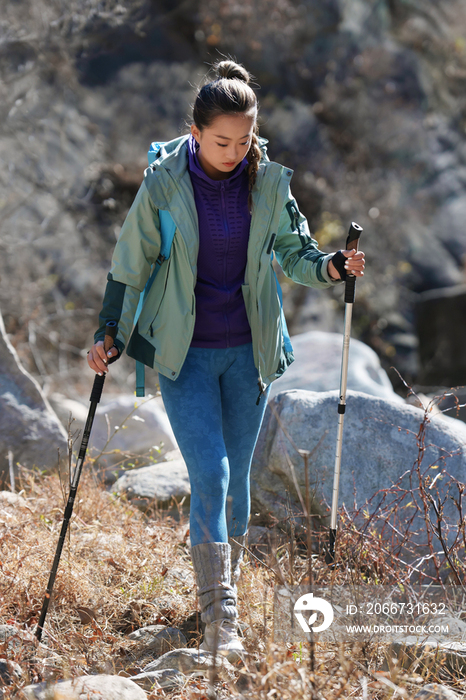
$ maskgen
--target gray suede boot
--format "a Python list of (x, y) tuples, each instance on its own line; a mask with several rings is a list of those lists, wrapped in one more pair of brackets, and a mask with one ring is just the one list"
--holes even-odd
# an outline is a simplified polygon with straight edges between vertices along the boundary
[(237, 620), (236, 595), (231, 583), (231, 548), (229, 543), (214, 542), (212, 543), (202, 543), (191, 547), (191, 553), (198, 590), (198, 594), (201, 610), (201, 619), (205, 624), (204, 639), (199, 649), (212, 652), (216, 651), (227, 655), (231, 652), (245, 652), (237, 633)]

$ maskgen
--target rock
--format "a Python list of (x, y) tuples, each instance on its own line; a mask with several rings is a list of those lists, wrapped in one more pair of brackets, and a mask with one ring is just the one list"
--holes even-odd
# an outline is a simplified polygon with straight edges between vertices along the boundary
[(267, 125), (270, 130), (274, 133), (276, 139), (275, 146), (278, 151), (282, 150), (288, 150), (293, 147), (295, 131), (298, 128), (302, 141), (303, 147), (310, 150), (315, 150), (323, 145), (319, 144), (321, 138), (321, 134), (318, 127), (318, 122), (310, 104), (305, 103), (292, 97), (287, 96), (276, 108), (270, 118)]
[(401, 667), (408, 668), (415, 663), (423, 667), (441, 666), (456, 675), (463, 675), (466, 668), (466, 643), (462, 640), (466, 639), (466, 622), (451, 615), (443, 615), (422, 621), (422, 628), (417, 635), (397, 636), (392, 639), (386, 653), (386, 660), (383, 668), (388, 671), (390, 667), (390, 659), (396, 659)]
[(23, 675), (23, 670), (19, 664), (11, 660), (4, 659), (0, 659), (0, 680), (4, 685), (10, 684), (14, 681), (22, 680)]
[(381, 36), (387, 29), (390, 22), (390, 17), (388, 9), (385, 3), (382, 3), (375, 8), (371, 8), (364, 0), (341, 0), (340, 4), (341, 12), (341, 22), (339, 28), (341, 32), (347, 32), (357, 36), (360, 41), (370, 43), (374, 36)]
[[(267, 512), (280, 520), (289, 517), (289, 507), (295, 514), (303, 513), (290, 470), (292, 463), (301, 492), (305, 494), (304, 459), (296, 450), (309, 450), (310, 481), (312, 512), (321, 516), (321, 523), (328, 522), (332, 494), (338, 417), (337, 411), (338, 397), (337, 392), (318, 393), (295, 390), (279, 394), (269, 403), (254, 455), (251, 474), (252, 512), (260, 512), (263, 520)], [(412, 493), (408, 482), (418, 454), (417, 437), (425, 413), (418, 408), (356, 392), (349, 392), (344, 428), (339, 495), (339, 505), (345, 504), (349, 512), (360, 509), (367, 503), (369, 512), (374, 512), (381, 498), (380, 490), (395, 486), (399, 508), (404, 507), (403, 523), (413, 514), (412, 533), (419, 529), (420, 535), (412, 535), (411, 544), (426, 542), (425, 522), (415, 504), (420, 500), (415, 472)], [(455, 419), (443, 417), (429, 421), (425, 433), (425, 452), (421, 468), (433, 477), (440, 475), (435, 485), (440, 495), (445, 494), (450, 482), (448, 475), (442, 475), (443, 469), (461, 482), (466, 468), (466, 425)], [(444, 519), (451, 526), (447, 541), (454, 539), (458, 514), (451, 497), (447, 497), (444, 507)], [(390, 519), (390, 511), (386, 509), (383, 517)]]
[(466, 623), (464, 620), (448, 615), (443, 615), (429, 620), (429, 625), (441, 626), (444, 631), (446, 626), (448, 628), (448, 632), (444, 632), (435, 636), (441, 639), (456, 637), (455, 641), (466, 639)]
[(464, 352), (458, 352), (458, 348), (466, 347), (466, 325), (463, 321), (466, 317), (466, 284), (442, 289), (436, 289), (421, 293), (416, 304), (417, 328), (419, 343), (420, 373), (417, 381), (421, 384), (433, 386), (438, 385), (450, 387), (466, 384), (466, 357)]
[[(30, 506), (27, 500), (18, 494), (10, 491), (0, 491), (0, 531), (3, 531), (3, 536), (5, 536), (5, 531), (14, 526), (21, 529), (23, 525), (26, 516), (34, 512), (34, 507)], [(31, 499), (31, 502), (36, 499)]]
[[(413, 268), (410, 277), (410, 286), (413, 291), (420, 293), (460, 284), (465, 279), (462, 273), (453, 257), (437, 238), (423, 226), (419, 224), (412, 224), (408, 234), (409, 250), (408, 259)], [(441, 266), (437, 263), (441, 259)]]
[(11, 624), (0, 625), (0, 644), (4, 644), (7, 643), (8, 652), (21, 650), (25, 645), (36, 644), (36, 638), (30, 633)]
[[(159, 671), (166, 669), (175, 669), (185, 674), (200, 672), (205, 675), (208, 675), (209, 670), (213, 664), (214, 658), (212, 653), (190, 648), (177, 649), (167, 653), (158, 659), (152, 662), (142, 669), (142, 674)], [(231, 680), (234, 676), (234, 669), (232, 665), (224, 656), (217, 654), (216, 661), (216, 665), (219, 675), (222, 680)]]
[(431, 683), (422, 688), (414, 695), (413, 700), (459, 700), (458, 695), (454, 691), (447, 687), (436, 683)]
[(431, 669), (435, 666), (440, 666), (448, 670), (456, 676), (463, 676), (466, 669), (466, 642), (442, 642), (436, 637), (431, 636), (421, 640), (417, 637), (412, 635), (395, 639), (391, 643), (386, 653), (391, 658), (395, 657), (402, 668), (409, 668), (414, 664), (418, 667)]
[(89, 407), (89, 403), (84, 403), (85, 399), (82, 401), (75, 399), (71, 399), (63, 394), (55, 392), (48, 398), (56, 414), (65, 428), (67, 428), (70, 418), (77, 422), (72, 424), (75, 425), (80, 424), (84, 425), (87, 418)]
[(97, 675), (80, 677), (72, 680), (60, 681), (52, 685), (45, 683), (30, 685), (22, 689), (24, 696), (30, 700), (48, 700), (52, 697), (56, 700), (103, 700), (146, 700), (146, 693), (135, 683), (130, 679), (112, 675)]
[(6, 507), (10, 507), (15, 509), (30, 508), (25, 498), (14, 492), (8, 491), (0, 491), (0, 508)]
[(184, 685), (188, 678), (178, 670), (174, 669), (163, 669), (163, 670), (151, 672), (143, 673), (131, 677), (131, 679), (146, 690), (152, 690), (158, 688), (176, 688)]
[[(272, 383), (270, 398), (290, 389), (302, 389), (310, 391), (327, 391), (339, 389), (342, 359), (343, 335), (336, 333), (329, 333), (321, 331), (310, 331), (291, 338), (295, 357), (295, 361), (280, 378)], [(395, 393), (386, 373), (382, 368), (377, 354), (368, 346), (360, 341), (352, 338), (350, 344), (348, 366), (348, 389), (401, 402), (401, 398)]]
[(6, 334), (2, 317), (0, 313), (0, 413), (2, 418), (0, 424), (0, 482), (9, 480), (9, 470), (8, 451), (12, 452), (13, 464), (19, 463), (25, 467), (51, 470), (57, 466), (58, 449), (63, 457), (67, 454), (67, 435), (37, 382), (23, 367), (16, 352)]
[(183, 459), (166, 462), (163, 462), (150, 466), (132, 470), (127, 472), (117, 480), (112, 488), (114, 492), (123, 493), (135, 504), (143, 508), (152, 505), (155, 500), (160, 507), (172, 506), (174, 498), (178, 501), (190, 496), (190, 485), (188, 471)]
[(463, 192), (461, 196), (447, 200), (437, 211), (432, 226), (433, 231), (452, 257), (455, 259), (459, 267), (464, 267), (466, 260), (466, 238), (464, 234), (464, 223), (466, 216), (466, 196)]
[(277, 551), (278, 546), (281, 545), (286, 538), (286, 535), (277, 528), (270, 528), (251, 525), (248, 530), (248, 536), (246, 546), (256, 557), (263, 561), (267, 561), (269, 555)]
[[(0, 193), (5, 204), (0, 262), (1, 296), (19, 341), (26, 342), (28, 321), (34, 319), (47, 368), (55, 368), (53, 383), (63, 382), (62, 366), (67, 360), (75, 376), (82, 372), (79, 344), (90, 331), (88, 313), (98, 313), (112, 243), (141, 179), (145, 155), (140, 146), (155, 137), (172, 138), (194, 97), (191, 85), (198, 84), (205, 69), (199, 56), (214, 49), (222, 55), (236, 54), (262, 83), (263, 134), (271, 137), (270, 155), (295, 170), (292, 189), (316, 228), (326, 211), (345, 221), (353, 211), (361, 214), (371, 261), (366, 278), (373, 288), (366, 298), (368, 322), (376, 317), (390, 291), (396, 304), (407, 297), (397, 270), (409, 230), (421, 220), (420, 253), (413, 256), (413, 262), (429, 259), (432, 270), (419, 266), (420, 285), (430, 284), (430, 274), (449, 266), (446, 282), (461, 272), (440, 256), (444, 245), (425, 251), (425, 240), (437, 236), (437, 213), (459, 189), (464, 198), (464, 176), (458, 162), (465, 150), (462, 110), (464, 70), (460, 35), (463, 0), (451, 0), (444, 12), (426, 11), (421, 2), (398, 1), (371, 3), (364, 0), (328, 0), (324, 3), (296, 3), (286, 0), (265, 15), (260, 3), (205, 3), (174, 7), (161, 30), (158, 22), (164, 3), (138, 3), (138, 11), (133, 13), (119, 3), (88, 13), (74, 0), (64, 8), (51, 6), (47, 21), (38, 28), (34, 15), (10, 4), (1, 64), (3, 117), (2, 159), (9, 169)], [(305, 175), (311, 173), (320, 187), (320, 197), (309, 196)], [(443, 118), (457, 143), (430, 125)], [(319, 147), (303, 147), (302, 133)], [(76, 87), (71, 101), (67, 92), (70, 84)], [(391, 243), (380, 256), (381, 241)], [(284, 110), (289, 94), (294, 104)], [(289, 116), (285, 130), (281, 116)], [(444, 231), (450, 223), (442, 217)], [(410, 297), (406, 316), (412, 312)], [(174, 99), (166, 101), (167, 89)]]
[(89, 443), (89, 455), (96, 459), (100, 470), (104, 472), (107, 483), (115, 481), (115, 474), (119, 475), (125, 471), (123, 467), (145, 464), (153, 459), (160, 459), (160, 456), (178, 447), (160, 397), (135, 398), (129, 395), (121, 395), (108, 399), (103, 398), (97, 409)]
[(162, 655), (174, 649), (186, 647), (187, 641), (182, 632), (178, 629), (161, 625), (151, 625), (146, 627), (136, 630), (128, 635), (129, 639), (139, 642), (138, 650), (142, 653), (158, 655)]

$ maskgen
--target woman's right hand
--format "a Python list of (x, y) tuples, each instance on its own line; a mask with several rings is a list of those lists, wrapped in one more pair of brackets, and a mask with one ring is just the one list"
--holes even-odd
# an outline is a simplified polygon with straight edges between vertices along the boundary
[(109, 358), (118, 356), (119, 352), (116, 346), (114, 346), (109, 350), (107, 356), (104, 349), (104, 341), (99, 341), (93, 345), (87, 355), (88, 366), (98, 374), (101, 375), (108, 371), (108, 366), (107, 362)]

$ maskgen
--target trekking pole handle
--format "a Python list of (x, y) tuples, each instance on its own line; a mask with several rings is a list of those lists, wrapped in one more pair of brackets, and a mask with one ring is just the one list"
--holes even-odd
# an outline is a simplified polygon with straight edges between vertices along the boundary
[[(360, 236), (363, 230), (363, 228), (353, 221), (350, 226), (348, 236), (346, 242), (346, 250), (358, 250), (358, 245)], [(345, 303), (354, 303), (356, 278), (354, 274), (347, 273), (345, 285), (345, 297), (344, 299)]]
[[(104, 342), (104, 350), (106, 354), (113, 347), (115, 338), (118, 331), (118, 326), (116, 321), (107, 321)], [(94, 382), (90, 397), (90, 402), (99, 403), (101, 398), (103, 388), (106, 376), (105, 372), (104, 374), (95, 376)], [(107, 358), (107, 364), (110, 364), (117, 359), (117, 357)]]
[(118, 330), (118, 326), (116, 321), (108, 321), (106, 325), (105, 335), (104, 342), (104, 349), (106, 353), (113, 347), (114, 343)]

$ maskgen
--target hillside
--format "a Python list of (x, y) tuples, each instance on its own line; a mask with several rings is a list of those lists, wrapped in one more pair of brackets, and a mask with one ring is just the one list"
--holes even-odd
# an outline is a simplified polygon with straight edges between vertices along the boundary
[[(261, 134), (269, 139), (269, 156), (294, 169), (293, 190), (323, 250), (341, 248), (351, 219), (364, 227), (362, 243), (368, 259), (368, 273), (358, 288), (353, 333), (376, 349), (387, 369), (394, 364), (408, 380), (416, 382), (419, 371), (415, 317), (418, 293), (464, 283), (466, 243), (463, 226), (466, 204), (466, 6), (459, 0), (353, 0), (257, 2), (132, 0), (125, 3), (77, 0), (66, 3), (33, 0), (3, 4), (0, 45), (1, 153), (0, 304), (10, 338), (27, 366), (49, 393), (58, 389), (81, 393), (83, 357), (92, 339), (114, 241), (141, 180), (150, 141), (173, 138), (185, 130), (195, 89), (213, 60), (231, 53), (257, 77), (261, 107)], [(290, 331), (341, 329), (342, 291), (321, 292), (297, 287), (283, 280)], [(120, 388), (132, 386), (129, 363), (117, 371)], [(389, 377), (400, 387), (393, 370)]]

